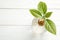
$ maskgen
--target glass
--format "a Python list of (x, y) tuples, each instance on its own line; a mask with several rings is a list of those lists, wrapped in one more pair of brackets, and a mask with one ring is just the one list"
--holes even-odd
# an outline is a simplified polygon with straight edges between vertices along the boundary
[(32, 22), (32, 40), (49, 40), (47, 39), (51, 40), (54, 39), (52, 40), (57, 40), (55, 38), (56, 36), (50, 33), (45, 29), (44, 25), (42, 26), (38, 25), (38, 19), (36, 18), (34, 18)]

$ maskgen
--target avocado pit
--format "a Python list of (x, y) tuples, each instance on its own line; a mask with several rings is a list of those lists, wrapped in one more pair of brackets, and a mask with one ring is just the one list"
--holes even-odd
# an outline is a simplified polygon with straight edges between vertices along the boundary
[(44, 19), (39, 19), (38, 21), (38, 25), (43, 26), (44, 24)]

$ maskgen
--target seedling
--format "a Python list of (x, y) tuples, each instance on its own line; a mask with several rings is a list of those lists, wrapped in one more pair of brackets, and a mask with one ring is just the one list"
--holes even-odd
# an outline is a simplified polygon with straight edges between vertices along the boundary
[(38, 18), (41, 18), (39, 19), (38, 19), (38, 23), (41, 27), (42, 26), (44, 25), (46, 30), (50, 32), (51, 33), (56, 35), (56, 27), (54, 23), (54, 22), (49, 19), (47, 19), (51, 16), (52, 12), (47, 12), (47, 6), (45, 2), (39, 2), (37, 11), (36, 9), (30, 9), (31, 14), (35, 17)]

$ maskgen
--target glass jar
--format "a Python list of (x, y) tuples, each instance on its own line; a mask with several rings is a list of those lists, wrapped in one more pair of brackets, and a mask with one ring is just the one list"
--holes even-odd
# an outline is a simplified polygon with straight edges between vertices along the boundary
[(32, 40), (49, 40), (47, 39), (51, 40), (54, 39), (52, 40), (56, 40), (56, 36), (52, 34), (46, 30), (44, 25), (42, 26), (41, 27), (38, 23), (38, 19), (40, 18), (34, 18), (32, 22), (32, 30), (33, 28), (32, 33), (32, 38), (33, 36)]

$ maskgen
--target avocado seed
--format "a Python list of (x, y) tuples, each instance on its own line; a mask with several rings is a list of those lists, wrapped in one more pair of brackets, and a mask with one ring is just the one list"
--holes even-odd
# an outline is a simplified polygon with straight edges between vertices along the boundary
[(38, 22), (39, 25), (42, 26), (44, 25), (44, 19), (39, 19)]

